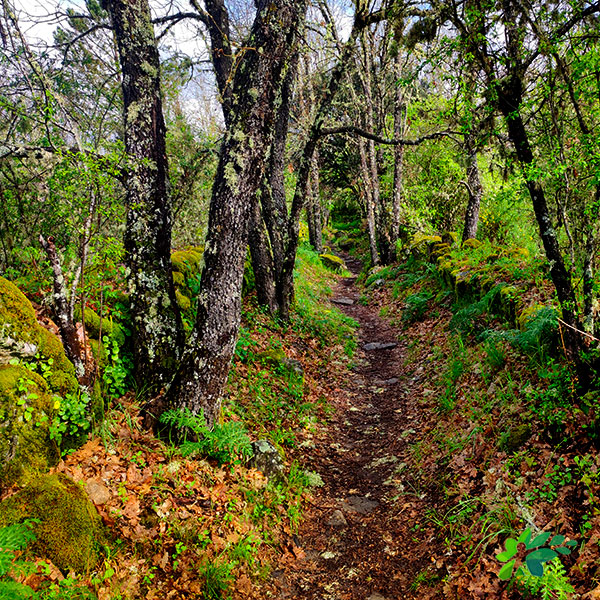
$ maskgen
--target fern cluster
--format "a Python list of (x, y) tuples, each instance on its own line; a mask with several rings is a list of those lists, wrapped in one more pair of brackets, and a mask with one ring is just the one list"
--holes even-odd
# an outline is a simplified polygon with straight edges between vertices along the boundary
[(569, 581), (565, 568), (558, 558), (547, 563), (542, 576), (538, 577), (534, 576), (527, 570), (526, 566), (523, 567), (523, 572), (517, 579), (518, 585), (527, 596), (525, 597), (539, 598), (542, 600), (569, 600), (575, 592), (575, 590)]
[(234, 421), (221, 424), (216, 424), (212, 430), (207, 427), (203, 411), (196, 415), (192, 413), (188, 408), (177, 410), (169, 410), (162, 414), (160, 421), (166, 425), (180, 430), (183, 435), (183, 442), (180, 447), (181, 455), (186, 456), (197, 454), (216, 459), (221, 464), (252, 456), (251, 443), (243, 425)]
[(33, 591), (30, 587), (16, 581), (15, 577), (31, 570), (32, 564), (21, 559), (16, 555), (36, 539), (31, 529), (34, 521), (27, 522), (10, 525), (0, 529), (0, 600), (8, 599), (15, 600), (33, 597)]

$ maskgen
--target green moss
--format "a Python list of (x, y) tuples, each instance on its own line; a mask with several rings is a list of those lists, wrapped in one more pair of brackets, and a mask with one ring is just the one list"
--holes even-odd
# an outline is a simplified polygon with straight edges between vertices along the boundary
[(181, 286), (185, 285), (185, 279), (184, 274), (178, 271), (173, 271), (173, 279), (175, 286)]
[(191, 276), (200, 273), (204, 250), (203, 247), (191, 247), (185, 249), (173, 252), (171, 256), (172, 266), (174, 273), (182, 273), (186, 281)]
[(93, 356), (96, 363), (101, 374), (104, 370), (108, 362), (108, 355), (105, 347), (103, 343), (99, 341), (94, 339), (90, 339), (89, 341)]
[[(110, 319), (100, 317), (95, 311), (88, 307), (85, 307), (85, 324), (87, 333), (89, 337), (98, 340), (101, 334), (103, 336), (107, 335), (116, 341), (119, 346), (123, 346), (125, 342), (125, 334), (122, 327), (117, 323)], [(74, 317), (76, 321), (81, 321), (81, 306), (76, 306), (74, 313)]]
[(177, 302), (180, 308), (183, 313), (188, 313), (191, 309), (191, 299), (187, 296), (182, 293), (177, 288), (175, 292)]
[(342, 271), (345, 267), (344, 261), (340, 258), (332, 254), (319, 254), (320, 258), (324, 266), (328, 268), (337, 272)]
[(285, 352), (280, 349), (269, 349), (271, 350), (264, 351), (257, 354), (256, 357), (259, 362), (277, 367), (282, 366), (285, 362), (287, 358)]
[(68, 359), (65, 354), (63, 346), (59, 338), (46, 329), (40, 327), (40, 345), (39, 356), (40, 360), (47, 362), (52, 358), (52, 366), (46, 378), (51, 390), (56, 393), (62, 396), (68, 393), (77, 393), (79, 386), (76, 377), (74, 366)]
[(62, 344), (58, 337), (38, 324), (35, 314), (30, 302), (16, 286), (0, 276), (0, 331), (4, 331), (3, 337), (9, 336), (19, 344), (23, 343), (32, 344), (36, 350), (35, 360), (51, 364), (51, 369), (46, 379), (51, 391), (63, 395), (67, 393), (74, 393), (79, 389), (74, 367), (66, 356)]
[(33, 529), (37, 539), (31, 550), (34, 554), (48, 558), (59, 568), (64, 571), (73, 570), (78, 573), (85, 573), (94, 568), (98, 561), (97, 547), (104, 538), (100, 517), (82, 489), (74, 482), (62, 474), (38, 476), (23, 489), (0, 503), (0, 527), (20, 522), (28, 518), (34, 518), (40, 521)]
[(0, 488), (25, 479), (32, 473), (44, 471), (58, 462), (59, 456), (56, 445), (50, 438), (49, 427), (54, 411), (54, 400), (44, 379), (20, 365), (1, 365), (0, 370)]
[(0, 327), (3, 337), (8, 336), (16, 340), (37, 345), (39, 341), (38, 325), (32, 305), (22, 292), (12, 283), (4, 278), (0, 277)]

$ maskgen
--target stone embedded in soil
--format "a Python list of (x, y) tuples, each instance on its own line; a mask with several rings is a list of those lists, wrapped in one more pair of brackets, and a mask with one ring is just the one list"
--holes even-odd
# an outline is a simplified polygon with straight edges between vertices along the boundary
[(347, 525), (347, 522), (341, 510), (338, 509), (334, 511), (332, 515), (328, 521), (328, 525), (334, 527), (343, 527)]
[(379, 502), (375, 500), (371, 500), (365, 497), (357, 496), (351, 496), (343, 500), (341, 504), (343, 509), (347, 512), (352, 512), (364, 515), (371, 513), (376, 508), (379, 506)]
[(386, 598), (380, 594), (375, 592), (368, 597), (367, 600), (386, 600)]
[(345, 305), (349, 306), (354, 304), (354, 300), (350, 298), (346, 297), (341, 297), (337, 298), (333, 298), (331, 301), (336, 304)]
[(101, 483), (97, 481), (93, 480), (89, 480), (86, 485), (86, 490), (89, 497), (94, 504), (98, 506), (105, 504), (111, 499), (111, 493), (109, 489)]
[(396, 348), (398, 344), (394, 342), (370, 342), (372, 343), (367, 343), (363, 345), (364, 350), (368, 351), (379, 350), (384, 350)]

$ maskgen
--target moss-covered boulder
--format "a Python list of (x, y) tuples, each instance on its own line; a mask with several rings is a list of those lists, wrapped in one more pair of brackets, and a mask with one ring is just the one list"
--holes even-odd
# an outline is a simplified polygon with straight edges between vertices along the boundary
[(531, 427), (527, 424), (520, 424), (509, 428), (506, 432), (501, 435), (499, 446), (504, 450), (508, 452), (515, 452), (525, 444), (531, 438)]
[(0, 528), (32, 518), (40, 521), (33, 528), (37, 540), (30, 549), (36, 555), (46, 557), (59, 568), (64, 571), (72, 570), (78, 573), (86, 573), (95, 567), (98, 561), (97, 548), (105, 537), (100, 518), (95, 508), (81, 487), (62, 474), (40, 476), (34, 479), (24, 488), (0, 503)]
[(32, 305), (22, 292), (12, 283), (0, 276), (0, 350), (0, 364), (8, 364), (13, 357), (30, 363), (43, 362), (47, 366), (45, 378), (51, 391), (60, 395), (77, 392), (79, 388), (73, 365), (66, 356), (61, 341), (54, 334), (40, 326), (36, 318)]
[[(102, 318), (92, 309), (86, 306), (85, 311), (85, 321), (86, 331), (89, 337), (98, 341), (100, 337), (108, 336), (116, 341), (119, 346), (125, 345), (125, 333), (122, 327), (111, 319), (107, 318)], [(74, 314), (75, 321), (82, 322), (82, 315), (81, 306), (77, 305), (75, 309)]]
[(303, 378), (304, 373), (302, 365), (298, 360), (294, 359), (288, 358), (283, 350), (275, 348), (261, 352), (256, 355), (257, 360), (263, 364), (272, 366), (282, 373), (294, 377)]
[(56, 400), (50, 392), (46, 382), (42, 377), (20, 365), (0, 365), (0, 490), (15, 482), (25, 479), (33, 473), (45, 471), (59, 461), (59, 454), (55, 443), (50, 438), (50, 424), (55, 411)]
[(320, 258), (323, 265), (328, 268), (336, 272), (340, 272), (345, 269), (345, 264), (343, 260), (339, 257), (332, 254), (320, 254)]

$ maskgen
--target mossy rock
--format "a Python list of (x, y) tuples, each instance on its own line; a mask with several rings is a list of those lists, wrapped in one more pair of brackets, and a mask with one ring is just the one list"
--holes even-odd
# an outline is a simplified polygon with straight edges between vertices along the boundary
[(418, 233), (413, 236), (410, 246), (411, 248), (415, 248), (422, 245), (432, 246), (434, 244), (443, 242), (442, 237), (438, 235), (429, 235), (421, 233)]
[(108, 354), (106, 349), (104, 345), (101, 341), (94, 339), (89, 339), (89, 342), (91, 349), (93, 357), (97, 365), (99, 373), (102, 373), (106, 367), (108, 363)]
[(482, 242), (474, 238), (469, 238), (462, 243), (462, 248), (465, 249), (474, 249), (479, 248), (482, 244)]
[(501, 437), (500, 442), (500, 448), (509, 452), (514, 452), (523, 446), (529, 439), (531, 435), (531, 427), (526, 424), (521, 424), (509, 428)]
[(49, 427), (54, 414), (55, 399), (50, 392), (46, 381), (40, 376), (21, 365), (0, 365), (0, 489), (27, 478), (31, 473), (44, 472), (57, 463), (60, 458), (56, 444), (50, 437)]
[(100, 517), (82, 488), (63, 474), (41, 475), (34, 479), (24, 488), (0, 503), (0, 528), (32, 518), (40, 520), (33, 529), (37, 539), (30, 549), (33, 554), (47, 558), (60, 569), (65, 572), (88, 573), (98, 564), (97, 549), (105, 538)]
[(303, 368), (300, 362), (294, 359), (288, 358), (282, 349), (271, 349), (266, 351), (261, 352), (256, 355), (256, 359), (261, 363), (273, 366), (280, 371), (287, 374), (301, 378), (303, 378)]
[[(86, 306), (85, 311), (85, 323), (86, 331), (89, 337), (98, 340), (100, 336), (104, 337), (105, 335), (115, 340), (120, 347), (124, 345), (126, 340), (125, 332), (119, 324), (108, 318), (102, 318), (92, 309)], [(81, 322), (82, 311), (80, 306), (76, 306), (74, 313), (75, 320)]]
[(336, 272), (340, 272), (345, 269), (345, 264), (343, 260), (339, 257), (331, 254), (324, 253), (319, 255), (322, 263), (324, 266)]
[(79, 388), (73, 364), (66, 357), (62, 343), (57, 336), (39, 325), (30, 302), (20, 290), (12, 283), (0, 276), (0, 344), (7, 352), (0, 354), (0, 364), (7, 364), (11, 353), (32, 363), (43, 362), (50, 365), (50, 371), (46, 378), (50, 391), (62, 395), (69, 393), (75, 393)]

